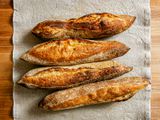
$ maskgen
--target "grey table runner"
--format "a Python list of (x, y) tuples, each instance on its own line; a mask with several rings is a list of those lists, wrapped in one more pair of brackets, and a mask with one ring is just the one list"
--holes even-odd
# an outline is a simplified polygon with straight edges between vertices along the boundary
[(26, 51), (33, 46), (41, 42), (35, 37), (31, 33), (31, 29), (39, 22), (50, 19), (56, 20), (60, 19), (61, 20), (70, 18), (79, 17), (86, 14), (96, 12), (108, 12), (116, 14), (126, 14), (136, 16), (137, 18), (134, 24), (126, 31), (113, 37), (107, 38), (104, 40), (117, 40), (124, 43), (132, 49), (125, 55), (114, 60), (126, 65), (135, 67), (133, 71), (123, 76), (144, 76), (150, 79), (151, 78), (150, 67), (150, 4), (150, 0), (14, 0), (14, 8), (13, 25), (14, 29), (13, 40), (14, 47), (13, 54), (13, 59), (14, 63), (13, 68), (13, 80), (14, 84), (13, 97), (14, 102), (13, 113), (15, 120), (150, 120), (150, 94), (151, 88), (147, 87), (145, 90), (141, 91), (128, 101), (108, 104), (103, 104), (84, 107), (79, 108), (70, 110), (56, 112), (40, 110), (37, 106), (39, 101), (46, 95), (53, 91), (38, 90), (29, 89), (16, 85), (16, 81), (26, 72), (31, 69), (37, 67), (19, 60), (20, 55)]

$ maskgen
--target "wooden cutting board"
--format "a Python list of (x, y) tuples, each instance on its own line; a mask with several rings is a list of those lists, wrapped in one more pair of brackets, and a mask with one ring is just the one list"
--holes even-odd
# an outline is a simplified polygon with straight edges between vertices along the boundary
[[(12, 0), (0, 0), (0, 120), (11, 120), (13, 119), (12, 114), (12, 109), (13, 105), (12, 98), (12, 87), (13, 89), (12, 82), (12, 48), (13, 50), (12, 43), (12, 34), (13, 30), (12, 25), (13, 7)], [(151, 106), (152, 120), (160, 120), (160, 0), (151, 0), (151, 4), (152, 18), (151, 22), (152, 34), (152, 46), (151, 44), (152, 50), (152, 61), (151, 65), (152, 69), (152, 99)]]

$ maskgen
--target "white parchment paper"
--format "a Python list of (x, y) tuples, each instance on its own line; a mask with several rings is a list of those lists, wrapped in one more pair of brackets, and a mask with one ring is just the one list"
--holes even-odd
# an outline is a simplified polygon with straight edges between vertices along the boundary
[(37, 107), (38, 103), (43, 97), (52, 92), (52, 91), (29, 89), (20, 86), (15, 83), (24, 73), (33, 68), (38, 67), (19, 60), (20, 55), (26, 51), (33, 46), (41, 42), (35, 37), (31, 33), (31, 29), (39, 22), (46, 20), (61, 20), (70, 18), (79, 17), (86, 14), (96, 12), (108, 12), (116, 14), (126, 14), (136, 16), (137, 18), (134, 24), (126, 31), (113, 37), (107, 38), (105, 40), (110, 40), (114, 39), (124, 43), (132, 49), (125, 55), (114, 60), (126, 65), (135, 67), (133, 71), (127, 74), (122, 76), (143, 76), (151, 79), (150, 66), (150, 0), (14, 0), (14, 8), (13, 25), (14, 29), (13, 40), (14, 47), (13, 54), (13, 59), (14, 63), (13, 68), (13, 80), (14, 84), (13, 91), (13, 101), (14, 99), (13, 115), (15, 120), (150, 120), (150, 87), (148, 87), (144, 90), (141, 91), (128, 101), (90, 106), (75, 109), (56, 112), (42, 110)]

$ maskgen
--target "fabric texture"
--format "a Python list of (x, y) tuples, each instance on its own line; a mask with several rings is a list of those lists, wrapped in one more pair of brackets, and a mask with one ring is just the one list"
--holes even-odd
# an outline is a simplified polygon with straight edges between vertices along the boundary
[(14, 0), (14, 8), (13, 25), (14, 29), (13, 40), (14, 49), (13, 52), (13, 80), (14, 84), (13, 89), (13, 101), (14, 99), (13, 108), (13, 115), (15, 120), (150, 120), (150, 96), (151, 88), (150, 86), (143, 90), (139, 92), (133, 97), (127, 101), (95, 105), (68, 110), (61, 111), (57, 112), (49, 111), (45, 111), (37, 107), (39, 102), (43, 97), (52, 92), (52, 90), (28, 89), (20, 86), (16, 84), (16, 81), (20, 79), (21, 76), (29, 70), (38, 67), (25, 62), (20, 60), (19, 57), (25, 52), (33, 46), (37, 44), (42, 42), (35, 37), (31, 33), (31, 29), (38, 23), (45, 20), (62, 20), (72, 18), (76, 18), (84, 15), (89, 13), (100, 12), (107, 12), (115, 14), (126, 14), (136, 16), (136, 21), (128, 30), (124, 32), (109, 38), (105, 38), (104, 40), (116, 40), (124, 43), (131, 48), (129, 52), (123, 56), (115, 59), (114, 60), (126, 65), (135, 67), (133, 71), (120, 77), (129, 76), (143, 76), (151, 79), (150, 64), (150, 0)]

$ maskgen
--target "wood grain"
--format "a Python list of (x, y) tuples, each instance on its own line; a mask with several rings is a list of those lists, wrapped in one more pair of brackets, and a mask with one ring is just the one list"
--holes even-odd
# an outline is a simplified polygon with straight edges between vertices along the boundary
[(151, 50), (152, 48), (151, 53), (152, 57), (151, 61), (152, 75), (152, 88), (151, 105), (151, 110), (152, 120), (160, 120), (160, 53), (159, 55), (160, 49), (160, 27), (157, 26), (160, 26), (160, 0), (151, 0), (151, 13), (152, 17), (151, 22), (151, 33), (152, 31), (151, 36), (152, 39)]
[(9, 0), (0, 0), (0, 67), (1, 65), (0, 70), (0, 120), (11, 120), (13, 119), (12, 114), (12, 55), (12, 46), (11, 42), (12, 34), (12, 12), (13, 14), (12, 6), (12, 2)]
[[(13, 106), (12, 97), (12, 48), (12, 15), (13, 11), (12, 4), (12, 0), (0, 0), (0, 67), (0, 116), (0, 120), (11, 120), (13, 119), (12, 114), (12, 104)], [(152, 61), (151, 65), (152, 69), (152, 91), (151, 106), (152, 120), (160, 120), (160, 52), (160, 4), (160, 0), (151, 0), (151, 6), (152, 18), (151, 22), (152, 38)]]

